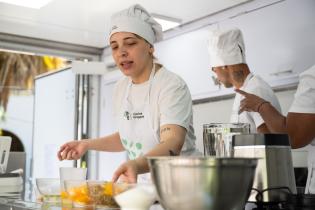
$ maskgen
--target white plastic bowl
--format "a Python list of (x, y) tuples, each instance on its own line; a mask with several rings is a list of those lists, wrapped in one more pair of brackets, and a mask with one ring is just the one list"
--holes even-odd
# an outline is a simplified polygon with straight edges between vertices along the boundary
[(124, 184), (126, 183), (119, 184), (119, 183), (114, 185), (114, 194), (115, 194), (114, 198), (121, 208), (121, 210), (149, 210), (150, 206), (153, 204), (156, 199), (156, 193), (155, 188), (153, 184), (146, 184), (142, 183), (138, 184)]

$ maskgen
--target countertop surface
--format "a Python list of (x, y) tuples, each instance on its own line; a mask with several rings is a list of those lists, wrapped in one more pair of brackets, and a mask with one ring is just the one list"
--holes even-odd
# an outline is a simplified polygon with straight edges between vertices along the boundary
[[(3, 210), (93, 210), (93, 207), (78, 208), (72, 207), (67, 207), (56, 204), (50, 203), (38, 203), (29, 201), (17, 200), (10, 199), (4, 198), (0, 198), (0, 209)], [(163, 209), (160, 205), (156, 204), (151, 206), (150, 210), (163, 210)], [(113, 210), (109, 208), (97, 208), (97, 210), (102, 210), (100, 209), (107, 210)]]

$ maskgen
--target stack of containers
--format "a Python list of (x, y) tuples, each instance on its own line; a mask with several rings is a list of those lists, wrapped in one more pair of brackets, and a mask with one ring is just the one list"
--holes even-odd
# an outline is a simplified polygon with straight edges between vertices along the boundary
[(22, 193), (23, 189), (23, 180), (20, 174), (18, 173), (6, 173), (6, 169), (9, 157), (10, 150), (11, 144), (11, 138), (6, 136), (0, 136), (0, 197), (17, 198), (21, 198)]

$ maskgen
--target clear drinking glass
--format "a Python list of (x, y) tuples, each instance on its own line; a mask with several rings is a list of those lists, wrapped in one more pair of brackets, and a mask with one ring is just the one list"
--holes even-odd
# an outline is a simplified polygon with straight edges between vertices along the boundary
[(71, 200), (72, 206), (77, 207), (84, 207), (89, 206), (92, 204), (91, 201), (88, 191), (87, 185), (87, 181), (85, 180), (64, 180), (65, 190), (67, 194), (67, 199)]
[(61, 195), (62, 204), (68, 206), (66, 205), (71, 205), (72, 203), (70, 199), (68, 199), (68, 194), (66, 191), (65, 186), (64, 184), (65, 180), (86, 180), (87, 174), (87, 168), (83, 168), (65, 167), (60, 167), (59, 170), (60, 177)]

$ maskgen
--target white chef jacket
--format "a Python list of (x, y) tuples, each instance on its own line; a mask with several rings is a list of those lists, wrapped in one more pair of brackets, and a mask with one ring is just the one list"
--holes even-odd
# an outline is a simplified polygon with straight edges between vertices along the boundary
[[(315, 64), (314, 66), (300, 74), (299, 83), (295, 97), (293, 103), (290, 108), (289, 112), (296, 113), (306, 113), (315, 114)], [(311, 142), (311, 146), (308, 155), (308, 177), (307, 182), (306, 189), (305, 193), (310, 193), (315, 194), (315, 139)]]
[[(281, 109), (279, 101), (276, 96), (272, 89), (261, 77), (257, 76), (254, 75), (250, 73), (246, 78), (243, 85), (240, 89), (246, 92), (257, 95), (258, 96), (269, 102), (281, 113)], [(264, 121), (259, 113), (255, 112), (246, 112), (246, 111), (239, 114), (238, 113), (240, 106), (240, 102), (244, 97), (240, 94), (236, 93), (236, 96), (234, 100), (230, 122), (233, 123), (249, 123), (250, 125), (250, 129), (251, 133), (255, 133), (257, 132), (257, 128), (264, 123)]]
[[(135, 110), (139, 110), (147, 100), (149, 101), (148, 106), (149, 120), (148, 122), (151, 129), (142, 129), (139, 131), (133, 130), (139, 134), (146, 132), (153, 132), (156, 138), (147, 139), (147, 141), (153, 141), (147, 145), (157, 145), (160, 140), (160, 127), (167, 124), (175, 124), (184, 127), (187, 131), (184, 144), (180, 155), (200, 155), (196, 148), (195, 143), (196, 139), (193, 126), (192, 103), (190, 92), (185, 82), (177, 75), (161, 67), (153, 76), (152, 80), (139, 84), (130, 84), (130, 77), (126, 77), (117, 82), (114, 91), (114, 95), (113, 99), (114, 103), (114, 113), (117, 123), (123, 118), (121, 110), (124, 109), (125, 100), (128, 99), (130, 106)], [(129, 155), (130, 160), (136, 158), (148, 152), (151, 148), (146, 148), (144, 146), (140, 152), (134, 144), (126, 144), (125, 139), (122, 139), (122, 142)], [(148, 119), (148, 116), (141, 115), (146, 112), (137, 111), (137, 113), (128, 113), (133, 124), (142, 119)], [(127, 97), (125, 95), (127, 88), (129, 93)], [(149, 88), (149, 97), (147, 94)]]

